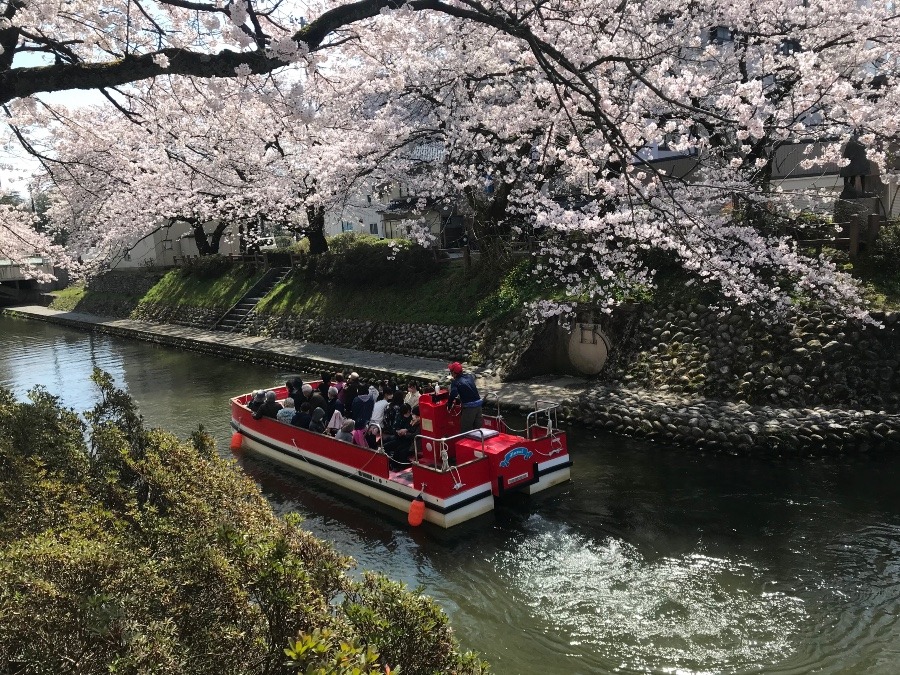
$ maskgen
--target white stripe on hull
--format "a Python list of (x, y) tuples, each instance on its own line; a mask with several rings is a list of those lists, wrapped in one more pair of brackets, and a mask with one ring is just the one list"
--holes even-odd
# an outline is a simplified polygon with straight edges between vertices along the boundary
[[(363, 482), (344, 476), (295, 456), (274, 449), (243, 434), (242, 447), (279, 463), (330, 482), (406, 513), (409, 508), (410, 501), (420, 493), (416, 489), (391, 481), (385, 481), (392, 489), (409, 494), (408, 498), (397, 496)], [(494, 510), (494, 501), (492, 493), (483, 498), (447, 513), (441, 513), (429, 508), (425, 508), (425, 520), (441, 527), (448, 528)], [(433, 503), (446, 508), (484, 489), (484, 487), (466, 491), (448, 500), (443, 500), (424, 495), (427, 503)], [(349, 472), (356, 472), (355, 468), (333, 461), (314, 453), (309, 454), (317, 460)], [(297, 448), (290, 450), (294, 453), (300, 452)], [(278, 443), (273, 438), (269, 442)]]
[(535, 494), (551, 487), (570, 480), (571, 476), (570, 466), (566, 466), (553, 470), (553, 467), (570, 463), (569, 455), (565, 455), (545, 462), (539, 463), (537, 469), (541, 473), (551, 470), (553, 471), (546, 475), (541, 475), (540, 479), (535, 483), (527, 486), (523, 489), (529, 494)]

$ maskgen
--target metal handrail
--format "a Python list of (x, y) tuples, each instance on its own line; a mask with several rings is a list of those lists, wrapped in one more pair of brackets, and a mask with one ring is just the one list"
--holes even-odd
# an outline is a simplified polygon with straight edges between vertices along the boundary
[(482, 398), (482, 403), (486, 402), (488, 398), (492, 395), (496, 397), (497, 409), (496, 416), (499, 420), (501, 418), (500, 409), (500, 398), (499, 391), (494, 391), (492, 392), (486, 392)]
[[(538, 416), (543, 413), (547, 415), (549, 433), (546, 436), (554, 435), (554, 428), (558, 429), (558, 412), (559, 404), (553, 401), (537, 400), (535, 403), (535, 410), (526, 416), (526, 426), (525, 431), (527, 440), (534, 440), (532, 437), (532, 418), (538, 421)], [(538, 407), (543, 404), (550, 404), (543, 409)]]
[[(484, 439), (485, 429), (475, 429), (448, 437), (439, 438), (420, 435), (414, 436), (413, 449), (414, 452), (413, 457), (415, 463), (422, 464), (419, 460), (419, 448), (418, 444), (420, 440), (427, 440), (434, 441), (433, 452), (434, 467), (437, 468), (438, 464), (437, 448), (439, 443), (442, 451), (447, 449), (447, 442), (468, 436), (474, 432), (479, 432), (480, 436), (482, 457), (485, 455)], [(441, 469), (441, 471), (446, 471), (450, 469)]]

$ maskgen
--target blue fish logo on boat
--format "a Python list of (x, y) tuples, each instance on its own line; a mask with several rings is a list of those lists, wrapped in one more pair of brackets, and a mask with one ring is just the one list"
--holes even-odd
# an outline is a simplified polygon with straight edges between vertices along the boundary
[(512, 459), (520, 456), (527, 460), (533, 456), (533, 453), (524, 447), (517, 447), (505, 453), (504, 458), (500, 463), (499, 466), (505, 468), (509, 466)]

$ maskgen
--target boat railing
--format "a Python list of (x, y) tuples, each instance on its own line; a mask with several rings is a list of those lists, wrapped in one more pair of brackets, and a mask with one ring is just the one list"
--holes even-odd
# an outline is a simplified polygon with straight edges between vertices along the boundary
[(501, 419), (500, 406), (500, 396), (499, 391), (489, 391), (491, 392), (486, 392), (482, 399), (485, 404), (489, 398), (493, 396), (496, 401), (496, 415), (494, 415), (498, 420)]
[[(448, 443), (457, 439), (465, 437), (470, 437), (476, 433), (480, 436), (482, 457), (485, 455), (484, 436), (486, 429), (476, 429), (447, 437), (439, 438), (420, 435), (415, 436), (413, 446), (415, 463), (421, 464), (419, 456), (420, 447), (420, 441), (432, 441), (432, 445), (431, 450), (432, 454), (433, 466), (441, 471), (446, 472), (451, 470), (449, 463), (449, 447)], [(441, 461), (440, 466), (438, 462), (439, 457)]]
[[(532, 432), (534, 427), (541, 427), (546, 428), (547, 432), (542, 438), (558, 435), (559, 431), (558, 414), (559, 404), (553, 401), (541, 400), (535, 402), (535, 409), (527, 415), (525, 432), (527, 440), (536, 440), (533, 436)], [(546, 425), (540, 425), (542, 415), (546, 415)]]

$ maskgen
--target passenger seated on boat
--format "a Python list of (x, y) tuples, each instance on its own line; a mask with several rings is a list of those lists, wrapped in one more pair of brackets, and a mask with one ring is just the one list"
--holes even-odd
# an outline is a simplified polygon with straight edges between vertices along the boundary
[(300, 395), (303, 382), (300, 377), (293, 377), (286, 382), (287, 396), (295, 401), (295, 402), (300, 399)]
[(386, 452), (391, 458), (393, 462), (408, 463), (410, 452), (414, 438), (418, 434), (417, 422), (413, 420), (412, 408), (407, 404), (403, 404), (400, 409), (400, 413), (398, 418), (395, 423), (394, 435), (391, 440), (385, 442), (384, 447)]
[(409, 381), (407, 384), (407, 393), (404, 398), (403, 402), (411, 406), (416, 406), (421, 395), (419, 392), (417, 383), (413, 381)]
[(276, 395), (274, 391), (267, 391), (264, 395), (264, 402), (253, 414), (254, 419), (260, 419), (264, 417), (276, 419), (279, 411), (282, 410), (282, 405), (276, 401)]
[(352, 402), (351, 410), (353, 417), (356, 421), (356, 429), (364, 429), (366, 424), (371, 418), (375, 402), (373, 397), (367, 393), (356, 395)]
[(370, 422), (377, 424), (382, 425), (384, 421), (386, 412), (390, 406), (394, 393), (386, 388), (380, 398), (374, 403)]
[(325, 411), (326, 409), (326, 416), (330, 417), (336, 411), (340, 412), (343, 416), (346, 412), (346, 408), (339, 398), (339, 391), (335, 386), (331, 386), (328, 390)]
[(382, 443), (382, 432), (378, 425), (374, 424), (369, 424), (366, 429), (365, 434), (365, 438), (367, 445), (370, 449), (376, 450)]
[(308, 429), (311, 420), (310, 407), (309, 402), (303, 402), (300, 407), (291, 420), (291, 424), (301, 428)]
[(315, 433), (325, 433), (326, 428), (325, 411), (322, 407), (316, 407), (311, 414), (311, 420), (309, 426), (309, 430)]
[(326, 432), (333, 434), (343, 426), (344, 416), (346, 411), (344, 406), (339, 399), (337, 388), (333, 386), (329, 388), (327, 406), (325, 410), (327, 419)]
[(294, 402), (293, 398), (286, 398), (282, 403), (282, 409), (278, 411), (276, 418), (278, 421), (290, 424), (293, 417), (296, 413)]
[[(365, 428), (355, 428), (352, 434), (353, 442), (354, 444), (367, 449), (371, 449), (367, 441), (366, 437)], [(358, 425), (358, 419), (355, 424), (355, 427)]]
[(355, 421), (352, 419), (345, 419), (341, 429), (336, 433), (335, 438), (336, 440), (340, 440), (352, 443), (354, 442), (353, 434), (355, 427)]
[(248, 402), (247, 406), (250, 411), (255, 413), (263, 404), (265, 401), (265, 390), (258, 390), (253, 392), (253, 398)]
[(334, 376), (332, 384), (339, 392), (345, 387), (345, 379), (343, 373), (338, 372)]
[(339, 393), (342, 402), (346, 406), (348, 410), (352, 407), (352, 403), (356, 396), (367, 392), (367, 387), (364, 388), (360, 382), (358, 373), (352, 372), (346, 385)]
[(304, 384), (302, 388), (302, 400), (308, 402), (310, 405), (310, 409), (313, 410), (317, 407), (325, 408), (327, 404), (325, 398), (309, 384)]

